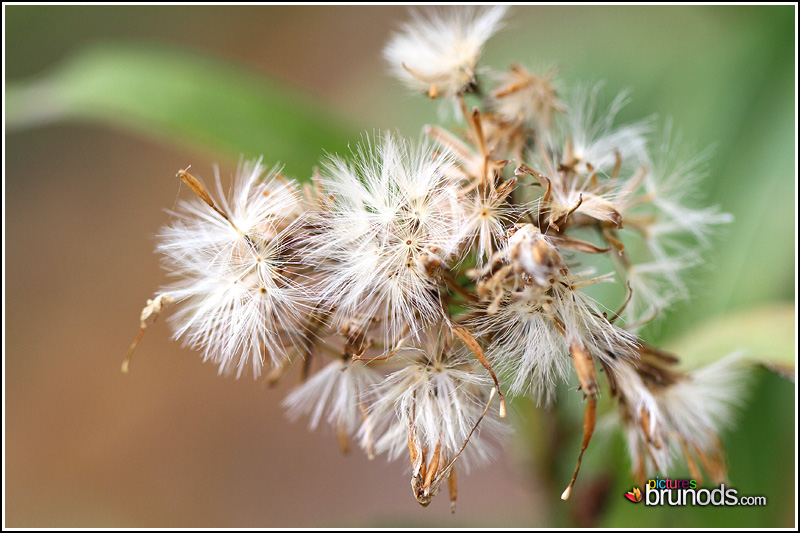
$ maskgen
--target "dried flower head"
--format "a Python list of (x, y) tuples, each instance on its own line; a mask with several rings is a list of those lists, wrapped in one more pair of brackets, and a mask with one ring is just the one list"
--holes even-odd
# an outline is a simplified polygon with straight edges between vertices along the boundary
[(638, 481), (643, 485), (648, 471), (669, 472), (677, 458), (682, 458), (689, 468), (692, 478), (702, 483), (703, 478), (701, 467), (714, 483), (724, 483), (726, 466), (719, 435), (731, 422), (732, 407), (741, 403), (744, 365), (741, 357), (735, 354), (698, 370), (684, 374), (672, 368), (678, 359), (651, 348), (644, 347), (639, 361), (621, 368), (611, 377), (614, 393), (618, 398), (622, 423), (627, 435), (629, 449)]
[[(412, 470), (412, 488), (419, 503), (426, 506), (438, 490), (440, 484), (452, 475), (451, 492), (455, 481), (455, 461), (461, 457), (460, 464), (468, 468), (471, 463), (487, 461), (491, 455), (490, 441), (500, 439), (508, 432), (492, 412), (486, 413), (494, 393), (489, 376), (465, 354), (463, 348), (456, 349), (457, 339), (447, 332), (447, 328), (431, 328), (421, 348), (406, 350), (404, 354), (408, 361), (403, 368), (389, 375), (371, 391), (371, 407), (362, 432), (362, 443), (365, 448), (374, 448), (377, 453), (386, 452), (391, 460), (408, 453)], [(480, 421), (482, 430), (474, 431)], [(490, 435), (488, 440), (482, 433)]]
[(438, 293), (440, 272), (454, 261), (461, 237), (464, 216), (458, 201), (455, 183), (450, 174), (453, 158), (445, 153), (437, 153), (425, 142), (414, 145), (387, 135), (359, 148), (353, 162), (332, 158), (319, 185), (330, 200), (322, 204), (312, 217), (313, 233), (308, 237), (307, 258), (326, 274), (321, 280), (319, 296), (333, 308), (334, 324), (342, 325), (357, 316), (370, 321), (381, 321), (384, 325), (386, 342), (395, 343), (405, 336), (414, 334), (427, 324), (443, 316)]
[(533, 74), (519, 64), (512, 63), (508, 72), (497, 75), (497, 86), (492, 95), (495, 111), (503, 120), (526, 123), (534, 127), (546, 130), (550, 128), (553, 122), (554, 116), (565, 111), (565, 105), (559, 98), (554, 79), (556, 74), (555, 70), (551, 69), (540, 75)]
[(536, 398), (550, 400), (555, 384), (569, 378), (570, 358), (577, 348), (612, 366), (620, 359), (635, 357), (637, 341), (634, 336), (610, 322), (590, 297), (581, 290), (597, 282), (608, 281), (607, 277), (596, 278), (572, 274), (554, 241), (529, 223), (511, 228), (507, 247), (494, 256), (494, 261), (479, 273), (478, 294), (484, 293), (484, 311), (473, 320), (475, 327), (490, 341), (488, 355), (507, 376), (514, 376), (509, 388), (512, 394), (531, 392)]
[[(348, 159), (332, 155), (301, 194), (294, 184), (256, 162), (242, 165), (227, 198), (217, 177), (217, 199), (186, 170), (178, 175), (197, 197), (179, 205), (170, 224), (160, 233), (158, 249), (172, 280), (144, 310), (136, 343), (166, 305), (174, 300), (176, 333), (220, 366), (220, 372), (258, 372), (271, 363), (268, 381), (273, 384), (299, 365), (300, 382), (283, 402), (291, 418), (308, 415), (312, 430), (323, 420), (334, 429), (345, 452), (354, 437), (368, 455), (409, 456), (413, 497), (426, 507), (446, 480), (453, 505), (457, 494), (456, 470), (490, 460), (493, 444), (508, 433), (504, 388), (511, 395), (528, 395), (540, 403), (555, 403), (558, 384), (575, 384), (584, 402), (583, 436), (574, 472), (561, 498), (569, 498), (594, 431), (599, 401), (615, 401), (639, 478), (656, 470), (664, 474), (682, 456), (696, 479), (703, 470), (715, 480), (725, 475), (724, 453), (719, 435), (740, 395), (740, 363), (730, 360), (690, 373), (677, 368), (677, 357), (654, 348), (636, 334), (640, 327), (661, 314), (676, 298), (692, 294), (684, 280), (689, 266), (700, 263), (712, 229), (731, 218), (714, 207), (698, 206), (694, 184), (700, 178), (699, 158), (685, 157), (670, 143), (653, 144), (650, 120), (618, 125), (615, 117), (628, 99), (624, 92), (602, 107), (600, 87), (576, 89), (562, 102), (552, 70), (538, 76), (514, 64), (506, 74), (475, 78), (484, 42), (499, 29), (506, 7), (471, 7), (416, 15), (384, 50), (392, 71), (407, 85), (432, 97), (447, 96), (463, 120), (460, 131), (429, 124), (416, 144), (390, 133), (365, 140)], [(598, 283), (617, 285), (617, 299), (597, 298)], [(475, 91), (479, 106), (471, 108), (464, 94)]]
[(178, 310), (171, 318), (176, 327), (175, 337), (182, 337), (191, 346), (203, 350), (205, 358), (219, 364), (221, 373), (242, 374), (249, 365), (257, 377), (263, 366), (286, 357), (287, 344), (297, 330), (306, 299), (298, 280), (297, 266), (292, 257), (293, 233), (302, 200), (293, 183), (280, 179), (276, 168), (268, 172), (259, 161), (243, 163), (237, 171), (234, 184), (228, 197), (223, 195), (221, 181), (217, 173), (215, 184), (220, 197), (214, 202), (209, 194), (179, 203), (172, 222), (160, 232), (157, 250), (164, 256), (164, 265), (173, 281), (163, 289), (178, 303)]
[(414, 12), (413, 21), (404, 25), (403, 30), (392, 38), (384, 50), (384, 55), (393, 74), (411, 89), (426, 92), (431, 98), (456, 96), (470, 90), (475, 83), (477, 63), (485, 43), (499, 28), (508, 6), (480, 7), (472, 6), (424, 13)]

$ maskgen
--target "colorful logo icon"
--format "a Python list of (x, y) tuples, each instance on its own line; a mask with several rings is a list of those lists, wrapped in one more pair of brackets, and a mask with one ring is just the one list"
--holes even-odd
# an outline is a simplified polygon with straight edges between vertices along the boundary
[(635, 503), (639, 503), (642, 499), (642, 495), (640, 489), (636, 487), (633, 488), (633, 489), (625, 494), (625, 497), (629, 500)]

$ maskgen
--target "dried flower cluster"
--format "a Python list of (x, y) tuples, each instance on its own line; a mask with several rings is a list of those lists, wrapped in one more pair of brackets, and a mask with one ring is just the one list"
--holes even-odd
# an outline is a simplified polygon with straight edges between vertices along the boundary
[[(698, 480), (701, 468), (715, 480), (726, 473), (718, 434), (737, 396), (737, 364), (732, 358), (691, 374), (678, 370), (676, 358), (643, 343), (636, 331), (687, 292), (683, 274), (697, 259), (711, 229), (730, 218), (716, 209), (691, 205), (700, 159), (675, 160), (675, 147), (664, 141), (654, 149), (650, 121), (618, 126), (614, 118), (627, 99), (622, 95), (603, 109), (598, 87), (563, 93), (553, 70), (537, 73), (515, 63), (503, 74), (477, 66), (485, 41), (501, 28), (505, 7), (491, 7), (420, 13), (390, 41), (384, 52), (392, 73), (413, 90), (458, 111), (460, 124), (450, 129), (428, 125), (416, 143), (387, 134), (367, 138), (349, 158), (331, 157), (303, 187), (256, 161), (242, 164), (227, 195), (217, 175), (215, 195), (186, 170), (178, 174), (196, 196), (179, 204), (157, 245), (172, 280), (142, 313), (142, 333), (166, 303), (175, 302), (175, 335), (219, 365), (220, 374), (262, 374), (273, 383), (299, 365), (301, 382), (283, 402), (291, 418), (308, 416), (312, 430), (322, 422), (331, 425), (345, 451), (353, 441), (369, 455), (408, 456), (414, 497), (426, 506), (446, 480), (455, 503), (457, 469), (490, 459), (495, 443), (508, 433), (504, 395), (529, 395), (542, 404), (554, 402), (558, 384), (577, 385), (585, 401), (584, 437), (577, 465), (592, 436), (601, 386), (605, 383), (629, 442), (637, 476), (668, 472), (673, 460), (682, 457)], [(597, 283), (617, 283), (617, 301), (603, 304), (589, 295)], [(569, 495), (578, 472), (577, 466), (563, 498)]]

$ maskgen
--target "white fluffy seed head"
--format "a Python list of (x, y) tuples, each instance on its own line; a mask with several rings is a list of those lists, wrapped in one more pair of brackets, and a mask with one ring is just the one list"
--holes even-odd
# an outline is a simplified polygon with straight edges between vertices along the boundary
[(496, 314), (482, 315), (473, 322), (481, 336), (493, 338), (492, 342), (488, 345), (486, 355), (501, 374), (509, 378), (509, 391), (512, 395), (529, 394), (538, 401), (550, 403), (557, 383), (568, 381), (570, 373), (569, 345), (554, 323), (555, 312), (552, 306), (552, 300), (540, 286), (528, 286), (520, 294), (510, 295), (500, 306)]
[(608, 312), (582, 290), (589, 285), (612, 280), (611, 276), (591, 277), (591, 272), (571, 273), (561, 251), (552, 237), (543, 234), (532, 224), (519, 224), (510, 229), (507, 244), (493, 257), (492, 266), (498, 270), (494, 277), (479, 282), (479, 293), (485, 291), (487, 300), (477, 305), (471, 324), (481, 337), (487, 340), (487, 356), (509, 380), (511, 394), (530, 394), (539, 401), (550, 402), (556, 384), (560, 381), (568, 382), (572, 367), (570, 349), (573, 345), (583, 347), (596, 362), (613, 368), (619, 359), (637, 358), (638, 340), (634, 335), (616, 326), (607, 318)]
[(296, 419), (303, 415), (309, 415), (309, 429), (314, 430), (323, 418), (335, 431), (339, 431), (352, 436), (360, 426), (366, 411), (366, 406), (362, 397), (365, 391), (379, 382), (383, 376), (365, 363), (357, 361), (346, 362), (341, 358), (330, 363), (292, 391), (285, 399), (283, 403), (290, 418)]
[(478, 7), (473, 6), (460, 8), (446, 8), (413, 13), (413, 20), (402, 27), (402, 31), (394, 35), (384, 50), (384, 56), (388, 63), (391, 71), (399, 80), (413, 90), (448, 97), (460, 94), (475, 82), (477, 63), (485, 43), (499, 28), (508, 6)]
[(351, 163), (334, 156), (323, 173), (322, 186), (331, 199), (312, 219), (314, 228), (306, 247), (309, 260), (325, 273), (321, 282), (320, 299), (335, 309), (334, 323), (339, 326), (354, 317), (364, 317), (385, 322), (387, 341), (393, 342), (408, 333), (414, 334), (418, 329), (443, 315), (438, 296), (438, 270), (454, 261), (463, 237), (464, 214), (458, 200), (455, 183), (448, 174), (453, 158), (447, 153), (436, 153), (425, 143), (413, 145), (388, 135), (360, 147)]
[(504, 246), (507, 228), (517, 221), (521, 219), (530, 208), (528, 205), (516, 206), (494, 195), (487, 196), (476, 194), (471, 197), (466, 197), (462, 203), (465, 215), (465, 220), (463, 225), (464, 241), (467, 251), (472, 253), (478, 266), (482, 265), (495, 251)]
[(249, 365), (256, 377), (260, 374), (262, 366), (286, 357), (287, 344), (298, 330), (306, 296), (291, 271), (296, 267), (290, 257), (289, 245), (298, 213), (302, 211), (302, 201), (293, 183), (277, 178), (277, 169), (268, 172), (259, 160), (241, 164), (228, 195), (223, 194), (219, 174), (215, 177), (218, 197), (214, 203), (224, 216), (198, 198), (180, 202), (171, 223), (160, 231), (157, 250), (164, 256), (164, 265), (173, 281), (163, 289), (179, 303), (178, 311), (171, 317), (176, 329), (175, 334), (191, 346), (203, 350), (205, 359), (218, 363), (221, 373), (243, 374)]
[[(443, 459), (449, 461), (455, 458), (484, 409), (493, 387), (491, 379), (463, 356), (456, 356), (443, 359), (412, 362), (400, 370), (391, 374), (372, 390), (370, 411), (361, 433), (362, 444), (366, 446), (368, 440), (373, 442), (376, 453), (387, 453), (389, 459), (393, 460), (408, 453), (409, 431), (413, 431), (421, 446), (432, 452), (440, 442)], [(492, 457), (491, 442), (503, 438), (509, 430), (501, 423), (493, 409), (489, 410), (471, 438), (459, 461), (468, 468), (472, 464), (484, 462)]]
[[(626, 430), (629, 447), (635, 466), (648, 468), (667, 474), (677, 460), (685, 458), (686, 452), (714, 456), (720, 452), (719, 434), (731, 425), (734, 409), (743, 401), (743, 388), (747, 366), (739, 353), (731, 355), (688, 374), (675, 383), (660, 390), (647, 386), (631, 365), (620, 365), (615, 371), (615, 380), (618, 384), (620, 393), (625, 399), (627, 418)], [(643, 456), (640, 451), (644, 445), (649, 451)], [(647, 427), (647, 435), (642, 431)]]
[(569, 288), (568, 278), (558, 278), (554, 284), (546, 286), (530, 285), (515, 291), (508, 291), (495, 313), (478, 315), (473, 321), (474, 328), (484, 337), (493, 339), (487, 348), (487, 356), (503, 375), (509, 377), (511, 394), (529, 394), (539, 402), (551, 402), (558, 382), (569, 383), (572, 367), (570, 345), (575, 343), (586, 348), (594, 359), (612, 367), (621, 359), (636, 357), (637, 340), (635, 336), (612, 324), (602, 316), (599, 305), (575, 287)]

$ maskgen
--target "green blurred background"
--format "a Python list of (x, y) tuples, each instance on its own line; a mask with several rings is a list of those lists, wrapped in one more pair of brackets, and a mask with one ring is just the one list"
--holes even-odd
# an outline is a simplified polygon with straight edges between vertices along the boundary
[[(121, 358), (136, 333), (139, 309), (164, 280), (153, 251), (154, 237), (179, 193), (175, 172), (189, 164), (208, 179), (214, 162), (229, 176), (240, 155), (264, 154), (268, 164), (281, 160), (291, 175), (305, 179), (324, 151), (343, 151), (365, 131), (391, 128), (415, 139), (422, 124), (438, 121), (434, 104), (407, 92), (386, 75), (380, 52), (390, 33), (407, 15), (404, 7), (184, 7), (4, 6), (6, 30), (6, 194), (5, 510), (7, 527), (143, 527), (420, 526), (785, 527), (795, 525), (796, 392), (794, 383), (764, 370), (754, 371), (737, 427), (724, 435), (730, 458), (730, 484), (742, 495), (767, 495), (766, 508), (646, 508), (623, 499), (632, 482), (619, 435), (601, 433), (592, 444), (571, 502), (558, 502), (579, 447), (580, 397), (565, 394), (558, 411), (543, 412), (518, 399), (513, 406), (520, 430), (493, 464), (460, 477), (459, 511), (450, 517), (445, 495), (421, 510), (409, 492), (406, 462), (369, 461), (358, 452), (342, 457), (333, 435), (286, 421), (279, 405), (291, 382), (272, 390), (257, 381), (222, 379), (194, 353), (169, 340), (169, 329), (160, 323), (145, 336), (128, 375), (119, 373)], [(693, 300), (676, 306), (665, 320), (646, 331), (648, 340), (681, 349), (690, 367), (741, 345), (768, 360), (795, 358), (795, 7), (515, 7), (505, 29), (488, 44), (483, 63), (501, 69), (512, 61), (558, 67), (567, 86), (582, 80), (606, 80), (606, 97), (630, 87), (633, 99), (620, 118), (668, 117), (697, 148), (716, 145), (704, 194), (737, 219), (721, 231), (692, 285)], [(563, 435), (565, 453), (552, 454), (552, 425), (571, 420), (576, 433)]]

